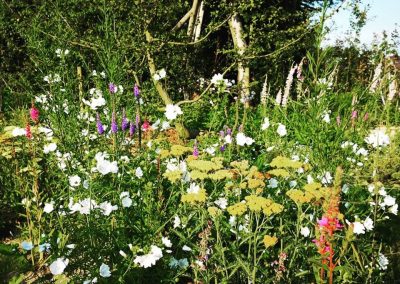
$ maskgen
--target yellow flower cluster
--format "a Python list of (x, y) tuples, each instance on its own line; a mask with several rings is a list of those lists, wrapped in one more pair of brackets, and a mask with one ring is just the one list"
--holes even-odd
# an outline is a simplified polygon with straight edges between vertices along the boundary
[(198, 193), (189, 193), (182, 195), (181, 200), (182, 202), (186, 202), (192, 204), (196, 203), (197, 202), (201, 203), (206, 201), (206, 197), (207, 197), (205, 189), (200, 189)]
[(231, 166), (237, 169), (242, 172), (246, 171), (249, 167), (249, 164), (247, 160), (242, 160), (244, 161), (234, 161), (230, 163)]
[(314, 197), (313, 195), (307, 192), (305, 192), (301, 190), (295, 189), (293, 189), (286, 192), (286, 195), (296, 203), (298, 204), (309, 203)]
[(164, 173), (163, 176), (168, 179), (171, 183), (175, 183), (177, 180), (181, 179), (182, 175), (182, 171), (180, 170), (176, 170), (172, 171), (169, 171)]
[(296, 169), (301, 167), (302, 165), (302, 163), (298, 161), (295, 161), (285, 157), (281, 156), (277, 156), (272, 160), (270, 164), (272, 167), (281, 168), (292, 168)]
[(254, 189), (259, 187), (263, 188), (265, 187), (265, 183), (260, 179), (258, 179), (250, 178), (248, 181), (248, 186), (250, 189)]
[(247, 207), (245, 203), (240, 202), (238, 203), (237, 203), (228, 207), (227, 208), (228, 213), (233, 216), (240, 216), (244, 214), (244, 213), (247, 209)]
[(268, 173), (274, 176), (284, 177), (288, 177), (290, 176), (289, 172), (284, 169), (274, 169), (269, 171), (268, 172)]
[(213, 180), (217, 181), (225, 179), (230, 179), (234, 176), (233, 175), (229, 170), (219, 170), (214, 173), (209, 174), (208, 176)]
[(222, 212), (218, 207), (212, 206), (210, 208), (209, 206), (207, 210), (209, 214), (213, 217), (215, 217), (221, 214)]
[(190, 172), (190, 178), (193, 180), (203, 180), (207, 178), (208, 177), (207, 173), (202, 172), (197, 170), (194, 170)]
[(217, 163), (212, 161), (200, 160), (188, 160), (188, 164), (189, 168), (203, 172), (207, 173), (214, 170), (214, 171), (223, 168), (223, 167), (222, 163)]
[(192, 148), (183, 146), (181, 145), (174, 145), (171, 147), (170, 154), (173, 156), (182, 156), (183, 154), (192, 152)]
[(311, 184), (307, 184), (303, 187), (304, 191), (296, 189), (289, 190), (286, 194), (291, 198), (294, 202), (299, 204), (308, 203), (312, 201), (318, 201), (322, 198), (326, 196), (329, 190), (328, 188), (323, 188), (321, 184), (319, 183), (309, 183)]
[(168, 150), (164, 149), (163, 148), (160, 152), (160, 158), (163, 159), (164, 159), (170, 156), (170, 152)]
[(277, 237), (273, 236), (265, 235), (263, 241), (266, 248), (268, 248), (275, 245), (277, 243), (278, 239)]

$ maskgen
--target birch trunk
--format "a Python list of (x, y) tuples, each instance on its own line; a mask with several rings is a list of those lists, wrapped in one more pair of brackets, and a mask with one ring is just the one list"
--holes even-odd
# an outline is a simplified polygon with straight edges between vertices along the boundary
[[(239, 56), (242, 57), (247, 49), (247, 44), (244, 39), (243, 33), (243, 29), (241, 21), (237, 13), (235, 13), (229, 21), (229, 25), (234, 45), (234, 46), (237, 51)], [(238, 71), (237, 80), (239, 88), (239, 94), (245, 103), (244, 104), (246, 108), (249, 107), (248, 99), (250, 94), (249, 87), (250, 75), (250, 71), (249, 67), (246, 67), (244, 63), (242, 58), (239, 58), (238, 67)]]

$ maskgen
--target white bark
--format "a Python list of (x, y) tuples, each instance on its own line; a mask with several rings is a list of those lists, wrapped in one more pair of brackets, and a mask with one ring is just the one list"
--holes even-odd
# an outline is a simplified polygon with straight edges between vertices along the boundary
[[(242, 24), (239, 17), (236, 12), (229, 21), (229, 25), (234, 45), (237, 51), (239, 56), (242, 57), (247, 49), (247, 44), (244, 39), (243, 33), (243, 29)], [(239, 90), (240, 97), (245, 101), (245, 107), (249, 106), (248, 102), (249, 94), (250, 94), (249, 87), (250, 72), (249, 67), (246, 67), (240, 58), (238, 65), (238, 70), (237, 81), (240, 89)]]
[(204, 11), (204, 3), (205, 2), (201, 1), (198, 9), (196, 15), (196, 19), (194, 29), (194, 36), (193, 41), (195, 42), (199, 39), (201, 31), (202, 21), (203, 23)]

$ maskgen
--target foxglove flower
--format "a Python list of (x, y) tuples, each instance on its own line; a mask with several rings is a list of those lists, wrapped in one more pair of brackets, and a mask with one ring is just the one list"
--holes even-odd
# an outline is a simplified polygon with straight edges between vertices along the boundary
[(135, 84), (134, 89), (134, 96), (137, 97), (135, 98), (139, 100), (140, 96), (140, 92), (139, 88), (137, 84)]
[(198, 157), (199, 155), (198, 146), (197, 148), (197, 143), (196, 141), (193, 147), (193, 155), (194, 157)]
[(114, 134), (115, 133), (118, 131), (118, 127), (115, 116), (115, 111), (114, 113), (113, 111), (112, 116), (111, 130)]
[(136, 128), (139, 128), (140, 121), (140, 117), (138, 113), (136, 116), (135, 123), (136, 121)]
[(122, 131), (124, 131), (128, 129), (129, 125), (126, 117), (125, 110), (123, 110), (123, 112), (121, 126)]
[(135, 131), (135, 126), (132, 122), (130, 123), (129, 136), (132, 137), (134, 135)]
[(37, 123), (39, 120), (39, 110), (37, 109), (32, 105), (32, 106), (30, 110), (30, 116), (33, 121)]
[(30, 126), (28, 123), (25, 129), (25, 135), (28, 139), (32, 139), (32, 135)]
[(111, 94), (113, 94), (117, 93), (118, 89), (118, 87), (114, 84), (113, 83), (109, 83), (109, 90)]
[(96, 122), (98, 134), (99, 133), (101, 136), (104, 132), (104, 128), (100, 119), (99, 113), (98, 115), (97, 113), (97, 118)]

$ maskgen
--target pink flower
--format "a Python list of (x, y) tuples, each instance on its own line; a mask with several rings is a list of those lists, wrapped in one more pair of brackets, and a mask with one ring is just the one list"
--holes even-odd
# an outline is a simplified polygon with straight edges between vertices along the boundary
[(357, 117), (358, 112), (356, 111), (352, 111), (351, 119), (356, 119)]
[(326, 217), (322, 217), (322, 219), (317, 221), (318, 225), (321, 227), (327, 227), (329, 224), (329, 219)]
[(36, 109), (33, 105), (30, 110), (30, 115), (31, 119), (35, 122), (38, 122), (39, 118), (39, 111), (40, 110)]

